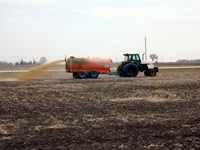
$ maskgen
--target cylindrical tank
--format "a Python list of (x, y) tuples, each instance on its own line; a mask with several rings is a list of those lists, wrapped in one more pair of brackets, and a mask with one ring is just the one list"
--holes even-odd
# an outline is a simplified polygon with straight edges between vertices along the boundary
[(101, 73), (105, 73), (110, 71), (111, 61), (112, 63), (111, 59), (95, 58), (79, 58), (71, 57), (66, 60), (66, 70), (69, 72), (74, 73), (72, 72), (86, 71), (90, 71), (94, 70)]

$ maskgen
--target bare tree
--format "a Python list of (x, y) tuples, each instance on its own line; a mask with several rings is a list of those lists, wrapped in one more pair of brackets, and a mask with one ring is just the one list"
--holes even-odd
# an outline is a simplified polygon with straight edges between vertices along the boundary
[(39, 64), (45, 64), (47, 61), (46, 57), (41, 57), (39, 61)]
[(150, 54), (149, 57), (153, 60), (151, 61), (155, 61), (156, 60), (157, 62), (158, 58), (158, 55), (156, 54)]

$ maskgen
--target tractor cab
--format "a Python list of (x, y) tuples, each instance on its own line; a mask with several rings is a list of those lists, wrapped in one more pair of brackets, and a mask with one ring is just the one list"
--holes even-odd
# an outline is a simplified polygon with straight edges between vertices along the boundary
[(124, 55), (124, 63), (133, 63), (137, 65), (140, 65), (141, 63), (140, 55), (138, 54), (129, 54), (127, 53), (122, 55)]

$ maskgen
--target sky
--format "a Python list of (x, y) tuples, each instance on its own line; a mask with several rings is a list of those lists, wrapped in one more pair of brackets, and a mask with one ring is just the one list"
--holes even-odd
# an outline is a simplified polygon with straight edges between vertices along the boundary
[(132, 53), (144, 53), (145, 48), (144, 41), (145, 36), (147, 40), (147, 49), (148, 55), (153, 53), (158, 55), (160, 61), (175, 61), (179, 59), (200, 59), (200, 0), (0, 0), (0, 61), (9, 61), (14, 62), (23, 59), (26, 61), (34, 59), (39, 60), (39, 58), (44, 56), (50, 61), (66, 58), (64, 56), (110, 58), (114, 61), (121, 61), (123, 58), (122, 54), (127, 52)]

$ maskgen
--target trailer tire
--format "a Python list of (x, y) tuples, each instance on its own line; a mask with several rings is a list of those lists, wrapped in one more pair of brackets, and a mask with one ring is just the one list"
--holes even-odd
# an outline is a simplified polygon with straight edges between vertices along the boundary
[(134, 64), (126, 64), (123, 69), (123, 73), (124, 73), (126, 77), (136, 77), (138, 74), (138, 67)]
[(89, 77), (92, 78), (98, 78), (99, 73), (96, 71), (92, 71), (90, 72), (89, 73)]
[(80, 71), (80, 73), (79, 71), (77, 75), (79, 79), (85, 79), (87, 75), (85, 71)]

